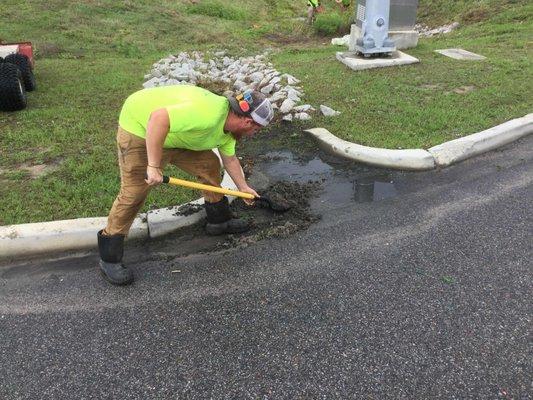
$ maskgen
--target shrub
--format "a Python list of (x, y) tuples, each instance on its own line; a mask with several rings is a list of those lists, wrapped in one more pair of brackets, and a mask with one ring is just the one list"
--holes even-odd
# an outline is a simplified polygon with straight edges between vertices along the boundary
[(195, 14), (208, 16), (218, 18), (229, 20), (242, 20), (246, 19), (247, 15), (243, 10), (231, 5), (223, 3), (217, 0), (201, 0), (203, 1), (191, 5), (187, 7), (187, 12), (190, 14)]
[(328, 13), (326, 14), (318, 14), (314, 23), (314, 27), (315, 31), (319, 34), (328, 36), (333, 35), (342, 31), (346, 29), (347, 21), (344, 17), (336, 13)]

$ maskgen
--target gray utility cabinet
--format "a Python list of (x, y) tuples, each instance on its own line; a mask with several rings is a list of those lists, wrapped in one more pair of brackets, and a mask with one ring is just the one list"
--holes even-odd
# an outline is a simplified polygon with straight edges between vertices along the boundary
[(419, 0), (390, 0), (390, 8), (389, 31), (408, 31), (413, 30), (416, 23), (416, 17)]
[[(392, 41), (398, 50), (406, 49), (416, 47), (418, 40), (418, 33), (414, 28), (416, 23), (417, 11), (419, 0), (378, 0), (385, 2), (390, 2), (390, 8), (388, 21), (388, 36)], [(358, 22), (358, 11), (361, 15), (361, 10), (365, 10), (368, 0), (356, 0), (355, 15), (355, 23), (351, 26), (351, 31), (349, 47), (350, 51), (357, 51), (357, 40), (361, 38), (362, 34), (361, 29), (361, 22)]]

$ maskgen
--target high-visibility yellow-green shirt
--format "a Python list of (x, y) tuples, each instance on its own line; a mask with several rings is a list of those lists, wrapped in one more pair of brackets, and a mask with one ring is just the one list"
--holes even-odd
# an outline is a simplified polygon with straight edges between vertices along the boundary
[(229, 133), (225, 133), (223, 128), (229, 111), (229, 102), (227, 98), (219, 96), (199, 87), (187, 85), (173, 85), (144, 89), (136, 92), (129, 96), (123, 106), (119, 119), (119, 125), (125, 130), (137, 136), (145, 138), (148, 121), (150, 116), (153, 111), (163, 108), (167, 110), (170, 121), (170, 128), (164, 143), (164, 148), (180, 148), (198, 151), (218, 148), (221, 153), (227, 156), (231, 156), (235, 154), (236, 139)]

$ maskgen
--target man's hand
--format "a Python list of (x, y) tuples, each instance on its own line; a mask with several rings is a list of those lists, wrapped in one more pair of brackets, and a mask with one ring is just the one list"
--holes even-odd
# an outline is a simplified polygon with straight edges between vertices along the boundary
[(163, 176), (160, 168), (150, 167), (152, 166), (147, 166), (146, 174), (147, 178), (145, 181), (149, 186), (154, 186), (162, 183), (163, 181)]
[[(258, 198), (260, 197), (256, 191), (250, 187), (246, 185), (246, 186), (239, 187), (239, 191), (246, 193), (248, 193), (254, 195), (254, 197)], [(253, 205), (255, 200), (253, 199), (247, 199), (243, 198), (243, 201), (248, 205)]]

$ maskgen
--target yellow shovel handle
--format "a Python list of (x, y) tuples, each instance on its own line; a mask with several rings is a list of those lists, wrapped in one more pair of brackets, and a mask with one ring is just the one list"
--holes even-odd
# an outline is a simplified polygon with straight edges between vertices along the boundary
[(187, 187), (189, 188), (202, 190), (214, 192), (248, 199), (255, 199), (255, 196), (251, 194), (213, 186), (189, 181), (167, 176), (163, 176), (163, 182), (174, 185)]

